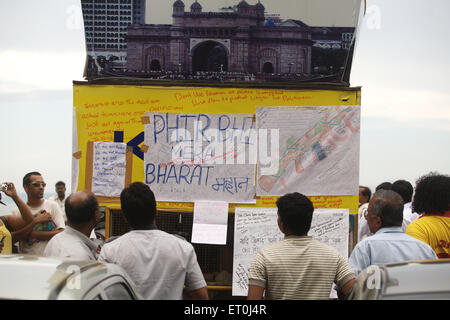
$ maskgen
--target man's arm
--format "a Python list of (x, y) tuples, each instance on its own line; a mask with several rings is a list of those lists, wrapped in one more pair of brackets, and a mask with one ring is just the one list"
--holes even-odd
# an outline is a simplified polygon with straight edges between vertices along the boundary
[(13, 243), (28, 238), (34, 227), (37, 224), (47, 222), (52, 220), (51, 215), (47, 213), (36, 216), (32, 221), (27, 224), (22, 218), (14, 216), (5, 216), (13, 231), (11, 231), (12, 241)]
[(61, 232), (64, 231), (64, 228), (60, 228), (55, 230), (49, 231), (43, 231), (33, 230), (30, 235), (29, 238), (38, 240), (43, 241), (47, 241), (51, 239), (52, 237)]
[(187, 259), (185, 283), (186, 290), (188, 295), (190, 299), (197, 300), (208, 300), (209, 298), (208, 291), (206, 285), (207, 285), (200, 267), (198, 263), (197, 257), (194, 249), (192, 245), (187, 244), (190, 253)]
[(55, 225), (55, 229), (50, 231), (45, 231), (33, 230), (30, 235), (29, 239), (35, 239), (41, 241), (47, 241), (60, 232), (64, 231), (65, 225), (61, 210), (56, 202), (52, 201), (48, 201), (47, 203), (50, 203), (48, 209), (53, 221)]
[(338, 297), (340, 300), (344, 300), (348, 295), (351, 291), (353, 285), (355, 281), (355, 278), (352, 278), (352, 279), (346, 282), (342, 288), (341, 288), (337, 291), (338, 295)]
[(260, 286), (254, 285), (249, 285), (248, 292), (247, 300), (262, 300), (265, 288)]
[(18, 196), (16, 189), (13, 183), (11, 182), (6, 182), (4, 183), (8, 185), (8, 189), (3, 192), (14, 200), (20, 212), (23, 219), (26, 223), (29, 223), (33, 221), (33, 216), (31, 211), (27, 204)]
[(207, 287), (203, 287), (195, 290), (188, 291), (189, 298), (193, 300), (209, 300), (209, 297)]

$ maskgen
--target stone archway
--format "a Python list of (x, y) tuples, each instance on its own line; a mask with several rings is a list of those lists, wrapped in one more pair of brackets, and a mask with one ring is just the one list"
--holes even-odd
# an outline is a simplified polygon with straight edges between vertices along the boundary
[(161, 71), (161, 64), (159, 60), (155, 59), (153, 59), (150, 63), (150, 71)]
[(258, 63), (260, 72), (265, 73), (274, 73), (279, 72), (279, 59), (277, 51), (271, 48), (264, 48), (258, 52)]
[(274, 68), (272, 63), (268, 62), (264, 63), (262, 72), (265, 73), (274, 73)]
[(164, 49), (159, 46), (152, 46), (146, 50), (146, 69), (148, 70), (155, 71), (159, 71), (163, 69), (164, 68), (165, 60), (165, 54)]
[(195, 72), (200, 71), (213, 72), (228, 71), (228, 52), (226, 48), (221, 44), (217, 42), (213, 41), (205, 41), (196, 46), (193, 51), (192, 60), (192, 71)]

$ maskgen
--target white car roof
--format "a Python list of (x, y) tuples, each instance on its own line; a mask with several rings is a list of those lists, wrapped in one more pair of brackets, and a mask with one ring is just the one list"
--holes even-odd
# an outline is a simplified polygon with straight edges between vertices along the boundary
[(385, 266), (388, 276), (385, 296), (393, 296), (410, 294), (441, 293), (450, 293), (450, 259), (436, 259), (438, 260), (416, 261), (409, 261), (409, 262), (393, 264)]
[[(35, 300), (58, 299), (82, 299), (85, 294), (96, 284), (102, 280), (110, 276), (119, 275), (129, 282), (131, 286), (135, 286), (132, 282), (120, 267), (112, 264), (101, 263), (94, 261), (82, 261), (66, 260), (58, 258), (27, 255), (14, 255), (0, 255), (0, 299), (31, 299)], [(78, 283), (73, 279), (77, 275), (81, 275), (76, 279)]]

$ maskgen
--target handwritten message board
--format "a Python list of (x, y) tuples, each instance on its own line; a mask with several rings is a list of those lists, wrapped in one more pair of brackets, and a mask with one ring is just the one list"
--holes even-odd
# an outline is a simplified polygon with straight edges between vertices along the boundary
[(259, 250), (265, 246), (275, 243), (283, 239), (284, 235), (280, 231), (277, 224), (277, 208), (255, 208), (235, 207), (235, 214), (234, 247), (232, 293), (233, 296), (246, 296), (248, 289), (248, 272), (254, 257)]
[[(246, 296), (248, 291), (248, 271), (257, 252), (262, 248), (270, 245), (282, 240), (284, 236), (279, 229), (277, 223), (277, 208), (236, 207), (235, 216), (234, 250), (232, 294), (236, 296)], [(319, 241), (329, 245), (333, 247), (340, 252), (342, 256), (348, 257), (348, 243), (349, 221), (348, 209), (315, 209), (313, 217), (310, 231), (308, 235)]]
[(113, 197), (111, 196), (119, 196), (125, 185), (126, 159), (126, 144), (122, 143), (104, 142), (94, 142), (93, 159), (92, 191), (96, 195)]
[(349, 254), (348, 249), (349, 225), (349, 209), (316, 209), (314, 212), (310, 230), (308, 235), (319, 241), (335, 248), (343, 257), (347, 258)]
[(308, 195), (352, 195), (357, 193), (359, 177), (359, 152), (360, 106), (321, 106), (319, 107), (266, 107), (256, 108), (256, 121), (258, 129), (277, 130), (279, 137), (279, 147), (278, 168), (272, 174), (263, 174), (264, 167), (258, 158), (257, 196), (280, 196), (287, 193), (298, 192)]
[(132, 149), (124, 143), (112, 142), (98, 142), (88, 141), (86, 150), (85, 163), (85, 185), (85, 189), (93, 192), (96, 196), (99, 202), (120, 203), (120, 194), (123, 189), (131, 184), (131, 169), (133, 164)]
[[(313, 106), (335, 105), (348, 106), (360, 104), (360, 88), (325, 89), (321, 90), (301, 89), (218, 88), (208, 87), (167, 87), (144, 85), (100, 85), (83, 82), (74, 82), (74, 135), (72, 151), (74, 160), (72, 174), (74, 178), (72, 190), (90, 189), (88, 158), (89, 154), (87, 149), (88, 141), (98, 141), (123, 142), (132, 148), (132, 159), (130, 171), (130, 181), (145, 181), (144, 158), (144, 127), (142, 120), (147, 112), (197, 114), (237, 114), (254, 115), (256, 107), (271, 106), (300, 106), (304, 105)], [(349, 208), (354, 215), (358, 210), (358, 196), (356, 192), (352, 195), (346, 196), (337, 195), (310, 197), (316, 207), (339, 208)], [(163, 201), (158, 198), (158, 207), (193, 212), (193, 202), (183, 202)], [(256, 198), (256, 207), (273, 207), (277, 197), (262, 196)], [(235, 204), (230, 202), (230, 208), (233, 212)]]
[(255, 203), (254, 197), (255, 193), (254, 184), (256, 164), (256, 154), (251, 152), (251, 146), (256, 144), (246, 132), (253, 129), (253, 115), (209, 114), (153, 113), (146, 113), (148, 124), (145, 124), (145, 133), (144, 144), (149, 148), (144, 154), (145, 183), (154, 191), (156, 198), (162, 201), (178, 201), (217, 200), (238, 203)]
[(219, 201), (197, 201), (194, 206), (194, 214), (191, 243), (216, 244), (226, 244), (228, 221), (228, 203)]

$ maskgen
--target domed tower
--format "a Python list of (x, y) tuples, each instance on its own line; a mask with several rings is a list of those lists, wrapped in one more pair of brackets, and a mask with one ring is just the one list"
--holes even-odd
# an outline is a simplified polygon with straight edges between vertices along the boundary
[(177, 16), (184, 15), (184, 12), (185, 6), (182, 0), (178, 0), (174, 2), (173, 7), (173, 16)]
[(190, 12), (196, 14), (200, 14), (202, 11), (202, 7), (197, 1), (197, 0), (191, 5), (190, 10), (192, 11)]
[(238, 14), (248, 14), (250, 11), (250, 5), (244, 0), (242, 0), (237, 6), (237, 10)]
[(173, 13), (172, 15), (173, 21), (172, 25), (175, 26), (179, 26), (183, 25), (184, 13), (185, 6), (182, 0), (178, 0), (174, 2), (173, 7)]
[(261, 3), (259, 0), (258, 2), (254, 7), (255, 12), (257, 17), (257, 25), (260, 26), (264, 26), (265, 18), (265, 8)]

